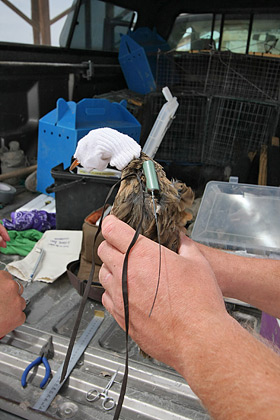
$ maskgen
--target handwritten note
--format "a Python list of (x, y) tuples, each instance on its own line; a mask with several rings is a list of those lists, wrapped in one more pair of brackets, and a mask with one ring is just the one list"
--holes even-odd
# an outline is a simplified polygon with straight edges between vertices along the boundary
[(29, 278), (31, 270), (34, 268), (34, 264), (38, 255), (36, 252), (36, 248), (38, 247), (44, 250), (44, 257), (35, 276), (34, 281), (54, 282), (59, 276), (65, 272), (68, 263), (79, 258), (82, 241), (82, 231), (49, 230), (51, 231), (46, 231), (30, 253), (23, 260), (14, 262), (8, 265), (8, 270), (14, 275), (23, 280), (25, 280)]

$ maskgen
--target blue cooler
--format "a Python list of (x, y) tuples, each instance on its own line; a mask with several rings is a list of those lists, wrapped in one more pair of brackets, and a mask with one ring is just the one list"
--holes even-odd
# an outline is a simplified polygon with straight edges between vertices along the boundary
[(37, 190), (45, 194), (48, 186), (54, 182), (51, 173), (52, 168), (61, 163), (66, 167), (70, 166), (72, 157), (76, 149), (78, 141), (90, 131), (98, 128), (107, 127), (115, 129), (130, 136), (139, 143), (140, 139), (141, 125), (131, 113), (126, 108), (126, 100), (119, 103), (112, 103), (106, 99), (84, 99), (77, 103), (71, 101), (67, 102), (61, 98), (57, 100), (57, 107), (39, 120), (38, 148), (37, 189)]

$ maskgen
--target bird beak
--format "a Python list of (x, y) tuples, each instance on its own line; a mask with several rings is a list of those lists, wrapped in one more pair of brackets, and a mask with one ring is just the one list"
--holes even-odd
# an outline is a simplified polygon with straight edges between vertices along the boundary
[(69, 169), (71, 171), (79, 165), (79, 162), (76, 158), (72, 163)]

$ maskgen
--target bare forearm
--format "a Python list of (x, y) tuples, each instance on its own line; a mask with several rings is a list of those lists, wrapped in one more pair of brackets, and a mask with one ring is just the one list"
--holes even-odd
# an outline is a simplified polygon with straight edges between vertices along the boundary
[[(280, 418), (280, 357), (272, 350), (257, 340), (232, 319), (228, 318), (227, 322), (217, 320), (214, 325), (209, 325), (207, 331), (200, 330), (192, 343), (188, 343), (188, 361), (184, 367), (178, 369), (185, 378), (215, 420), (242, 420), (259, 419), (272, 420)], [(190, 358), (190, 345), (192, 353)]]
[(231, 254), (199, 244), (197, 244), (199, 249), (207, 259), (211, 265), (224, 296), (238, 299), (246, 302), (276, 317), (280, 317), (280, 261), (274, 260), (263, 259), (242, 257)]
[[(158, 257), (158, 248), (156, 243), (144, 237), (140, 236), (131, 251), (129, 259), (128, 276), (130, 317), (129, 332), (133, 340), (150, 356), (171, 366), (183, 375), (215, 420), (244, 420), (259, 419), (272, 420), (280, 418), (280, 357), (252, 336), (244, 329), (226, 312), (220, 288), (225, 292), (240, 298), (235, 282), (240, 288), (245, 270), (240, 262), (239, 267), (229, 258), (206, 249), (202, 250), (207, 255), (205, 259), (192, 240), (183, 235), (178, 255), (166, 248), (162, 247), (161, 281), (152, 316), (148, 314), (147, 305), (151, 304), (157, 280), (157, 268), (154, 262)], [(105, 239), (98, 249), (98, 254), (103, 262), (99, 275), (100, 281), (105, 290), (102, 299), (103, 304), (124, 329), (125, 323), (121, 287), (122, 281), (121, 270), (126, 250), (134, 235), (134, 230), (111, 215), (104, 219), (102, 232)], [(228, 276), (223, 260), (230, 267)], [(238, 268), (240, 273), (234, 277), (234, 271)], [(218, 286), (213, 270), (218, 278), (220, 284)], [(245, 289), (249, 291), (249, 284), (252, 278)]]

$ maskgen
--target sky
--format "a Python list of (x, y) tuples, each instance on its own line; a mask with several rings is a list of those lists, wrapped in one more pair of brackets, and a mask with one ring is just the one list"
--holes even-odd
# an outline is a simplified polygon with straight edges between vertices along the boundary
[[(22, 43), (33, 44), (33, 35), (31, 25), (30, 25), (13, 11), (5, 4), (0, 0), (0, 42), (18, 42)], [(50, 18), (53, 18), (72, 5), (73, 0), (49, 0)], [(64, 17), (56, 23), (51, 26), (51, 44), (54, 46), (59, 46), (59, 35), (65, 21), (66, 17)], [(31, 18), (31, 0), (11, 0), (9, 1), (29, 18)]]

